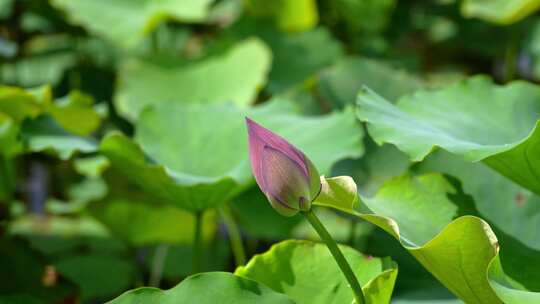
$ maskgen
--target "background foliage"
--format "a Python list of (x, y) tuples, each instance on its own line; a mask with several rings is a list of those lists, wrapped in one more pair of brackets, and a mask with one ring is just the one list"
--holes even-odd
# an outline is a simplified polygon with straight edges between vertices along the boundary
[[(284, 137), (303, 150), (325, 176), (349, 175), (353, 178), (323, 179), (324, 189), (315, 210), (338, 241), (360, 281), (370, 303), (444, 303), (540, 303), (540, 59), (540, 0), (274, 0), (106, 0), (0, 0), (0, 270), (0, 303), (99, 303), (106, 302), (213, 303), (216, 296), (239, 303), (350, 303), (352, 295), (339, 271), (313, 230), (298, 216), (284, 219), (273, 210), (253, 182), (248, 162), (244, 116), (248, 116)], [(193, 275), (193, 258), (200, 255), (201, 270), (213, 272)], [(197, 238), (205, 248), (200, 254), (191, 249)], [(194, 237), (197, 217), (201, 220), (200, 238)], [(238, 243), (243, 245), (248, 263), (237, 252)]]

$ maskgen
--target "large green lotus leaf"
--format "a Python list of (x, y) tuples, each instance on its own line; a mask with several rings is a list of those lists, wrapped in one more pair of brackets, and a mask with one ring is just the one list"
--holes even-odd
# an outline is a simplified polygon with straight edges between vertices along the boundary
[[(505, 257), (504, 250), (508, 249), (512, 251), (516, 249), (509, 247), (505, 247), (501, 249), (501, 258), (498, 257), (491, 262), (488, 272), (489, 281), (491, 286), (502, 301), (507, 304), (536, 303), (540, 303), (540, 281), (536, 270), (540, 264), (540, 251), (534, 251), (528, 250), (531, 254), (523, 256), (518, 254), (512, 257), (514, 259), (509, 267), (503, 267), (500, 259)], [(520, 276), (530, 280), (528, 283), (536, 284), (536, 291), (532, 291), (510, 277), (505, 271), (506, 268), (510, 268), (517, 273), (521, 272)], [(509, 263), (504, 263), (508, 266)]]
[[(247, 265), (237, 268), (235, 274), (255, 280), (262, 283), (276, 291), (287, 295), (297, 303), (308, 303), (312, 304), (321, 303), (351, 303), (353, 299), (353, 293), (328, 249), (324, 244), (307, 241), (288, 240), (272, 246), (270, 250), (251, 259)], [(361, 285), (365, 295), (367, 303), (389, 303), (397, 273), (397, 265), (389, 259), (367, 257), (347, 246), (340, 246), (345, 257), (349, 263)]]
[(337, 112), (329, 115), (317, 117), (303, 117), (288, 113), (273, 104), (253, 109), (242, 110), (231, 106), (220, 105), (206, 106), (195, 105), (161, 104), (145, 111), (140, 118), (135, 135), (137, 143), (122, 135), (114, 134), (105, 138), (101, 144), (101, 150), (117, 168), (141, 187), (167, 201), (192, 211), (203, 210), (228, 200), (253, 182), (251, 175), (247, 154), (247, 136), (244, 117), (248, 116), (285, 137), (305, 152), (318, 168), (320, 172), (328, 172), (333, 163), (342, 158), (349, 157), (359, 157), (363, 150), (361, 143), (362, 134), (360, 126), (354, 121), (354, 115), (351, 111)]
[(398, 298), (392, 301), (393, 304), (462, 304), (463, 302), (459, 300), (455, 299), (412, 299), (402, 298)]
[(170, 19), (189, 22), (199, 22), (205, 19), (212, 0), (167, 0), (163, 1), (157, 0), (115, 0), (111, 1), (105, 0), (86, 1), (82, 0), (51, 0), (52, 4), (58, 8), (66, 11), (69, 18), (72, 22), (83, 26), (96, 35), (101, 36), (123, 47), (132, 47), (146, 35), (161, 23)]
[(534, 269), (540, 267), (540, 239), (537, 232), (538, 223), (540, 223), (540, 197), (499, 175), (489, 168), (480, 164), (472, 164), (465, 162), (458, 157), (447, 152), (440, 151), (428, 157), (419, 167), (419, 171), (437, 171), (457, 177), (461, 181), (463, 190), (474, 198), (475, 204), (480, 214), (488, 220), (496, 230), (501, 248), (500, 259), (494, 260), (490, 266), (489, 275), (491, 285), (505, 303), (529, 303), (530, 298), (539, 297), (540, 285), (540, 275)]
[[(406, 176), (395, 178), (386, 183), (373, 198), (363, 198), (364, 211), (359, 212), (351, 200), (348, 205), (354, 207), (347, 209), (343, 202), (326, 203), (314, 203), (335, 208), (360, 217), (380, 227), (394, 237), (428, 270), (444, 285), (466, 303), (502, 303), (490, 287), (486, 274), (488, 265), (498, 253), (497, 239), (488, 224), (480, 218), (473, 216), (464, 216), (452, 220), (457, 213), (458, 209), (447, 196), (455, 192), (450, 183), (440, 174), (430, 174), (416, 177)], [(350, 185), (345, 189), (352, 189), (355, 185)]]
[(472, 17), (499, 24), (504, 25), (510, 24), (518, 21), (535, 12), (540, 6), (540, 1), (536, 0), (463, 0), (461, 4), (461, 13), (466, 17)]
[(391, 178), (402, 175), (407, 171), (411, 163), (407, 155), (396, 148), (395, 146), (387, 144), (382, 146), (374, 145), (366, 147), (366, 154), (363, 158), (365, 164), (367, 176), (364, 183), (359, 186), (359, 191), (365, 195), (373, 195), (383, 185), (385, 181)]
[[(113, 234), (121, 239), (129, 241), (132, 245), (139, 246), (150, 245), (164, 243), (170, 244), (175, 243), (192, 243), (193, 233), (195, 225), (194, 215), (190, 213), (174, 207), (170, 205), (160, 205), (121, 199), (106, 200), (102, 203), (92, 205), (92, 214), (105, 224)], [(202, 226), (202, 231), (203, 239), (208, 240), (215, 234), (216, 226), (216, 218), (214, 212), (209, 211), (204, 214)]]
[(397, 69), (384, 62), (360, 57), (346, 57), (322, 72), (320, 77), (319, 88), (321, 95), (335, 106), (340, 107), (355, 103), (358, 91), (365, 85), (374, 90), (390, 101), (395, 101), (400, 97), (406, 94), (414, 92), (422, 86), (420, 79), (402, 70)]
[(488, 167), (480, 163), (469, 163), (457, 156), (444, 151), (439, 151), (429, 156), (416, 168), (421, 172), (440, 172), (458, 178), (461, 182), (464, 192), (472, 196), (477, 210), (482, 216), (498, 229), (533, 249), (540, 250), (540, 236), (537, 231), (540, 220), (540, 197), (507, 179)]
[(224, 272), (208, 272), (190, 276), (172, 289), (166, 290), (145, 287), (132, 290), (107, 303), (114, 304), (149, 303), (160, 304), (187, 304), (191, 303), (204, 304), (226, 303), (245, 304), (259, 303), (264, 304), (293, 304), (294, 302), (284, 295), (276, 292), (265, 286), (257, 282), (228, 273)]
[[(170, 172), (164, 166), (149, 163), (140, 146), (127, 137), (116, 132), (105, 137), (100, 144), (100, 152), (108, 157), (114, 167), (139, 186), (149, 192), (181, 208), (191, 211), (196, 211), (203, 210), (223, 202), (232, 196), (236, 192), (237, 185), (231, 177), (201, 179), (199, 181), (173, 177), (175, 172)], [(137, 171), (137, 175), (132, 173)]]
[(488, 276), (491, 285), (497, 294), (504, 302), (509, 304), (532, 303), (540, 303), (540, 274), (537, 270), (540, 265), (540, 250), (531, 248), (525, 245), (516, 239), (501, 232), (498, 232), (501, 248), (501, 252), (499, 258), (493, 260), (488, 271)]
[(224, 103), (231, 102), (240, 106), (248, 106), (256, 96), (257, 92), (265, 83), (271, 60), (271, 54), (267, 47), (260, 41), (255, 39), (247, 39), (221, 55), (212, 57), (189, 65), (175, 66), (165, 66), (134, 59), (126, 62), (120, 67), (119, 86), (115, 98), (115, 102), (119, 112), (128, 118), (135, 119), (144, 108), (150, 105), (164, 103)]
[[(285, 34), (279, 31), (270, 24), (259, 20), (254, 20), (246, 19), (239, 22), (231, 28), (230, 33), (237, 39), (244, 39), (255, 35), (260, 38), (270, 47), (273, 57), (272, 67), (269, 74), (268, 84), (267, 88), (272, 93), (279, 93), (287, 90), (302, 83), (314, 75), (323, 68), (330, 65), (343, 55), (343, 49), (339, 42), (333, 37), (329, 31), (322, 27), (313, 29), (305, 32)], [(312, 52), (315, 48), (318, 52)], [(297, 59), (302, 57), (302, 61)]]
[(421, 160), (436, 147), (440, 147), (473, 162), (481, 160), (502, 174), (536, 193), (540, 193), (540, 88), (527, 82), (516, 81), (504, 86), (497, 86), (489, 78), (478, 76), (440, 90), (432, 91), (421, 91), (401, 98), (395, 106), (367, 88), (359, 92), (357, 116), (368, 124), (368, 130), (377, 143), (392, 143), (405, 152), (415, 161)]

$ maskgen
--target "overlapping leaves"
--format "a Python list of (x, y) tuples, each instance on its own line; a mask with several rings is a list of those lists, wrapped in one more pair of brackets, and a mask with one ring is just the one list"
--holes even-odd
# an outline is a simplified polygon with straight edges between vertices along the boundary
[(50, 88), (46, 86), (29, 90), (24, 90), (20, 88), (4, 86), (0, 88), (0, 140), (3, 144), (0, 151), (8, 158), (24, 151), (33, 152), (47, 151), (56, 154), (63, 159), (67, 159), (77, 151), (86, 152), (96, 151), (96, 144), (88, 135), (97, 129), (100, 124), (100, 118), (93, 108), (93, 102), (90, 97), (74, 91), (63, 99), (53, 102)]
[(96, 35), (104, 37), (117, 44), (124, 47), (133, 47), (143, 36), (147, 34), (162, 22), (170, 19), (188, 22), (202, 22), (206, 17), (212, 0), (176, 0), (158, 1), (154, 0), (128, 1), (119, 0), (109, 1), (99, 0), (95, 1), (73, 0), (53, 0), (52, 4), (61, 9), (65, 10), (69, 18), (72, 22), (83, 26)]
[(367, 88), (358, 95), (358, 118), (368, 123), (368, 130), (377, 143), (392, 143), (405, 152), (415, 161), (421, 160), (436, 147), (440, 147), (465, 158), (470, 161), (482, 161), (503, 175), (536, 193), (540, 193), (540, 88), (520, 80), (501, 87), (496, 85), (486, 77), (478, 76), (437, 91), (423, 91), (401, 98), (395, 106)]
[(166, 103), (149, 109), (142, 114), (137, 125), (135, 142), (120, 134), (111, 134), (101, 142), (101, 152), (111, 159), (113, 165), (144, 189), (160, 197), (166, 201), (191, 211), (199, 211), (227, 201), (252, 183), (247, 157), (244, 115), (248, 116), (282, 135), (306, 152), (322, 172), (328, 172), (333, 162), (346, 157), (359, 157), (362, 152), (360, 127), (354, 120), (354, 115), (351, 111), (310, 118), (285, 113), (281, 105), (273, 104), (253, 109), (245, 110), (223, 105), (205, 106)]
[[(363, 198), (363, 206), (355, 206), (355, 186), (350, 178), (340, 178), (342, 182), (332, 182), (331, 192), (349, 193), (350, 199), (340, 203), (328, 203), (332, 200), (325, 200), (326, 192), (321, 193), (322, 200), (315, 204), (332, 207), (360, 217), (380, 227), (394, 237), (428, 270), (451, 291), (467, 303), (525, 303), (526, 299), (537, 299), (539, 293), (527, 289), (524, 285), (504, 273), (503, 268), (516, 269), (516, 265), (535, 264), (534, 252), (506, 238), (502, 240), (502, 251), (500, 257), (498, 241), (490, 226), (483, 220), (475, 216), (468, 215), (457, 217), (465, 211), (468, 202), (443, 176), (436, 174), (428, 174), (417, 177), (405, 176), (393, 179), (386, 183), (373, 198)], [(526, 276), (530, 279), (535, 277), (534, 272), (521, 270), (521, 277)], [(501, 267), (500, 258), (504, 261)]]
[[(306, 241), (296, 241), (290, 240), (276, 244), (268, 251), (260, 255), (256, 255), (246, 266), (240, 267), (234, 273), (238, 275), (249, 278), (262, 283), (276, 291), (285, 294), (297, 303), (351, 303), (353, 299), (353, 293), (325, 245)], [(397, 273), (397, 265), (388, 258), (383, 259), (364, 256), (350, 247), (341, 246), (341, 250), (349, 263), (361, 285), (365, 295), (367, 303), (389, 303)]]

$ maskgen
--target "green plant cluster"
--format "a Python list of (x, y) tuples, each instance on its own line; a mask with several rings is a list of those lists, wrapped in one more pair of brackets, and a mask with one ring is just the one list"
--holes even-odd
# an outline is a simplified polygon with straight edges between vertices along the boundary
[(361, 286), (367, 304), (540, 303), (540, 12), (539, 0), (0, 0), (0, 303), (266, 303), (353, 304), (353, 291), (319, 236), (300, 215), (285, 218), (276, 213), (256, 185), (250, 168), (245, 117), (251, 118), (301, 149), (325, 177), (312, 207), (335, 240)]

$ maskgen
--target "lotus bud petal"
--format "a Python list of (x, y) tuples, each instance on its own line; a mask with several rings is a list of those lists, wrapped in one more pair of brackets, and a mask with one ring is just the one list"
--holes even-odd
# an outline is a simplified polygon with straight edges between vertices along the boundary
[(309, 211), (312, 202), (320, 192), (321, 186), (319, 174), (312, 162), (299, 150), (283, 138), (246, 117), (249, 141), (249, 152), (252, 170), (255, 179), (261, 190), (266, 196), (274, 209), (279, 213), (285, 216), (292, 216), (301, 211)]

